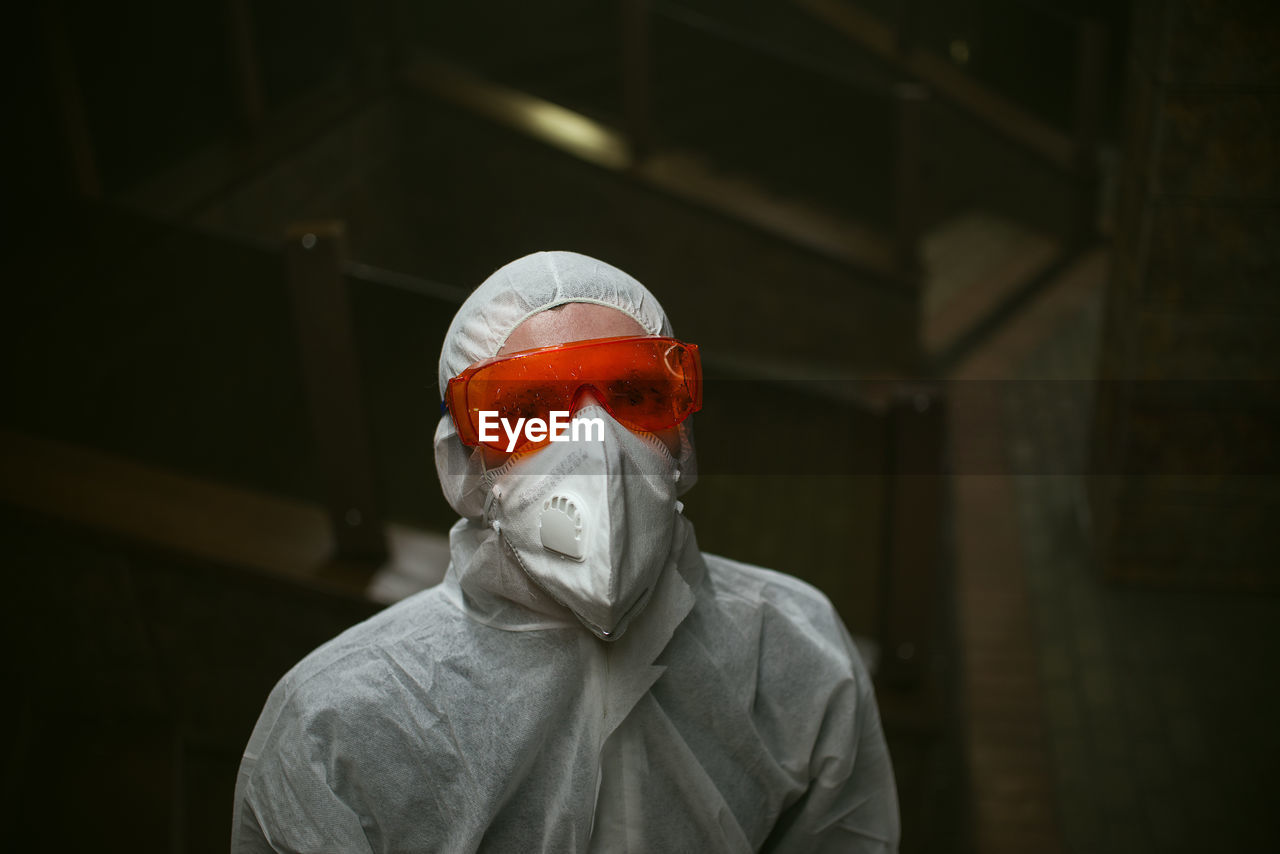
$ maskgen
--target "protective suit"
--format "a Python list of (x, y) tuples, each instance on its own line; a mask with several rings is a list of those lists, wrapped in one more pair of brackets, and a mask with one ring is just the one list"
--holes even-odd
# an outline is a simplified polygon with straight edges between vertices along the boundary
[[(680, 427), (679, 454), (616, 436), (618, 460), (657, 460), (642, 476), (654, 479), (646, 505), (663, 535), (629, 543), (623, 550), (662, 550), (637, 571), (615, 613), (597, 607), (592, 585), (559, 584), (520, 556), (508, 475), (535, 478), (538, 452), (502, 471), (486, 471), (480, 453), (460, 444), (446, 415), (435, 434), (437, 467), (446, 496), (463, 517), (450, 532), (451, 564), (441, 585), (404, 600), (319, 648), (283, 677), (272, 693), (247, 746), (237, 782), (232, 851), (746, 852), (894, 851), (899, 837), (897, 794), (869, 677), (833, 607), (817, 590), (789, 576), (702, 553), (674, 495), (693, 485), (694, 453), (688, 422)], [(538, 311), (571, 302), (591, 302), (619, 309), (652, 335), (670, 335), (670, 325), (654, 297), (633, 278), (603, 263), (573, 253), (540, 253), (509, 264), (490, 277), (462, 306), (446, 338), (440, 362), (440, 388), (470, 364), (495, 355), (515, 327)]]

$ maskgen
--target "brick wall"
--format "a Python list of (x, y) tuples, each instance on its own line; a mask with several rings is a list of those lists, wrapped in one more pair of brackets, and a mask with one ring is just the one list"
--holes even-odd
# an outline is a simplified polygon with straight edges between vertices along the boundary
[(1280, 589), (1280, 528), (1271, 522), (1280, 506), (1276, 438), (1280, 410), (1280, 155), (1280, 7), (1260, 0), (1140, 0), (1134, 4), (1122, 173), (1113, 266), (1105, 310), (1094, 449), (1093, 505), (1105, 573), (1115, 579), (1189, 588)]

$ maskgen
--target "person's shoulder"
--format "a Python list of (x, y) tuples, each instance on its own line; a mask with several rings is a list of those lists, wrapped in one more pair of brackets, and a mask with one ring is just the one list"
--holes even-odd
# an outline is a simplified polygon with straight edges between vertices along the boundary
[(807, 619), (828, 622), (833, 618), (838, 621), (834, 607), (826, 595), (809, 583), (786, 573), (712, 554), (703, 553), (709, 577), (718, 598), (726, 602), (739, 601), (751, 606), (768, 605), (783, 609), (789, 613), (803, 614)]
[(285, 674), (275, 688), (273, 699), (296, 714), (312, 715), (320, 711), (379, 705), (389, 683), (399, 680), (407, 666), (425, 668), (433, 659), (432, 650), (447, 643), (461, 615), (436, 590), (427, 590), (394, 604), (350, 628), (313, 650)]
[(785, 645), (791, 654), (806, 654), (810, 657), (825, 659), (843, 669), (846, 665), (857, 671), (865, 670), (846, 628), (830, 599), (817, 588), (805, 581), (789, 574), (712, 554), (703, 553), (716, 606), (740, 627), (756, 626), (768, 644)]
[[(323, 805), (344, 804), (352, 808), (390, 797), (379, 774), (367, 775), (363, 769), (387, 769), (386, 780), (398, 780), (406, 771), (395, 763), (423, 762), (426, 756), (442, 768), (451, 754), (448, 728), (431, 727), (431, 715), (442, 693), (436, 686), (441, 661), (458, 642), (460, 612), (433, 589), (414, 595), (353, 626), (307, 655), (279, 680), (266, 701), (242, 758), (236, 796), (275, 815), (291, 813), (290, 822), (300, 821)], [(334, 808), (327, 817), (337, 820), (346, 808)]]

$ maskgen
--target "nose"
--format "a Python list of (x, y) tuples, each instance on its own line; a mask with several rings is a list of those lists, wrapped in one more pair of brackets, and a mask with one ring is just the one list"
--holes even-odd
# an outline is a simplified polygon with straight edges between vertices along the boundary
[(603, 402), (599, 389), (590, 385), (584, 385), (578, 392), (573, 402), (571, 417), (577, 417), (579, 412), (585, 407), (596, 405), (600, 411), (600, 415), (621, 426), (625, 426), (619, 421)]
[(582, 408), (594, 404), (602, 409), (606, 409), (597, 395), (595, 389), (591, 386), (584, 386), (578, 393), (573, 406), (573, 411), (571, 414), (575, 415)]

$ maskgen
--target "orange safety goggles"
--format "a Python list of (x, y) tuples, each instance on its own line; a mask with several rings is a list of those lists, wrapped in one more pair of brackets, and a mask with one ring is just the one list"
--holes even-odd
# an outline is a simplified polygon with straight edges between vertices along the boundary
[[(655, 432), (676, 426), (702, 407), (702, 378), (698, 347), (672, 338), (631, 336), (587, 340), (507, 354), (478, 362), (448, 381), (444, 405), (450, 413), (462, 443), (471, 447), (480, 445), (504, 452), (510, 449), (507, 432), (492, 429), (496, 419), (504, 419), (512, 426), (520, 419), (542, 419), (545, 425), (553, 412), (574, 413), (579, 397), (588, 389), (616, 421), (633, 430)], [(542, 441), (528, 439), (522, 430), (515, 449)], [(482, 414), (488, 434), (482, 436)]]

